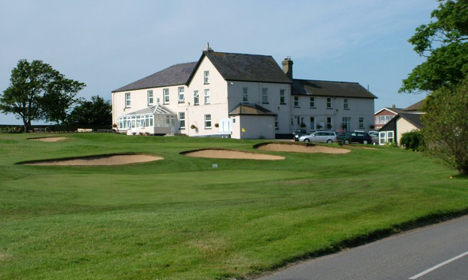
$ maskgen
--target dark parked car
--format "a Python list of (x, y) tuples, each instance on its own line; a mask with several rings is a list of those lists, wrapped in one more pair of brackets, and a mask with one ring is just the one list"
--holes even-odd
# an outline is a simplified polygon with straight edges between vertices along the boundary
[(304, 135), (308, 135), (309, 133), (304, 129), (297, 129), (297, 130), (293, 132), (294, 140), (295, 142), (299, 141), (299, 137)]
[(359, 131), (356, 131), (352, 132), (341, 132), (337, 134), (337, 141), (338, 141), (345, 144), (354, 143), (371, 144), (372, 142), (372, 137), (367, 133)]

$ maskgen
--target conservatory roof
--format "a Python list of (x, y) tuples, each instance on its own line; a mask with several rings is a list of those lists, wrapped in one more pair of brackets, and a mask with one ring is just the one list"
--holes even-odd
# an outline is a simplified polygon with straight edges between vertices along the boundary
[(163, 105), (157, 104), (158, 105), (153, 105), (149, 106), (146, 108), (142, 109), (123, 115), (124, 116), (128, 116), (143, 115), (147, 114), (160, 115), (158, 114), (165, 115), (176, 115), (176, 113), (175, 113)]

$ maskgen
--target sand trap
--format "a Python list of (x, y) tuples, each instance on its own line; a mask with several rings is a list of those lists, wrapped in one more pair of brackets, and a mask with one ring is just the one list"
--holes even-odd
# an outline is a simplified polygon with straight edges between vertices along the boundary
[(257, 146), (257, 149), (267, 151), (293, 152), (304, 153), (316, 153), (339, 154), (345, 154), (351, 151), (347, 149), (336, 148), (321, 146), (311, 146), (299, 144), (286, 144), (270, 143), (263, 145)]
[(53, 142), (62, 141), (67, 139), (67, 137), (43, 137), (41, 138), (30, 138), (29, 140), (39, 141), (46, 142)]
[(199, 150), (180, 153), (182, 154), (191, 157), (213, 158), (232, 159), (241, 159), (262, 160), (282, 160), (286, 157), (272, 155), (252, 153), (248, 152), (240, 151), (225, 149), (203, 149)]
[(21, 164), (27, 165), (44, 166), (101, 166), (118, 165), (122, 165), (136, 163), (140, 163), (160, 160), (164, 159), (162, 157), (152, 156), (153, 155), (131, 154), (126, 155), (109, 155), (97, 156), (78, 158), (68, 159), (52, 160), (42, 161), (26, 162)]

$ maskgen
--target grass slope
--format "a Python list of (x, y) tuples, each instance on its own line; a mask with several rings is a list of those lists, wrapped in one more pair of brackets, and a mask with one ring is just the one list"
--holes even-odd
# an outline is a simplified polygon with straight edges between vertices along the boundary
[[(347, 155), (276, 153), (287, 157), (282, 161), (260, 161), (194, 158), (181, 156), (180, 152), (199, 148), (220, 147), (253, 151), (252, 146), (261, 141), (175, 137), (133, 137), (111, 134), (70, 134), (67, 141), (52, 143), (26, 140), (30, 135), (0, 135), (0, 279), (221, 279), (247, 277), (277, 267), (295, 259), (333, 250), (348, 242), (380, 232), (389, 232), (402, 225), (429, 216), (457, 213), (468, 210), (468, 190), (466, 178), (452, 177), (456, 172), (433, 162), (417, 153), (388, 148), (372, 150), (354, 149)], [(14, 165), (21, 161), (113, 153), (140, 152), (165, 157), (163, 161), (114, 167), (63, 167)], [(220, 168), (211, 168), (215, 162)]]

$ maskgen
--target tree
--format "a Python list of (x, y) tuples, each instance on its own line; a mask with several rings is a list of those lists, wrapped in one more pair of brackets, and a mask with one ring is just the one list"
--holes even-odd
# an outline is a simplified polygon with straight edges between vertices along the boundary
[(427, 98), (424, 109), (427, 113), (421, 117), (424, 125), (422, 132), (423, 138), (426, 144), (426, 149), (431, 153), (439, 157), (449, 164), (457, 169), (460, 174), (468, 175), (468, 120), (467, 116), (468, 108), (468, 77), (456, 86), (445, 86), (436, 91)]
[(17, 118), (23, 120), (25, 131), (28, 131), (32, 121), (44, 119), (50, 121), (60, 122), (64, 120), (64, 116), (69, 108), (75, 101), (76, 93), (85, 87), (85, 84), (70, 79), (66, 79), (64, 75), (60, 73), (49, 65), (39, 60), (35, 60), (30, 63), (24, 59), (19, 61), (17, 65), (12, 71), (10, 82), (10, 86), (0, 96), (0, 111), (7, 114), (10, 113), (15, 114)]
[(468, 1), (464, 0), (459, 1), (453, 0), (439, 0), (439, 7), (431, 13), (431, 17), (437, 20), (426, 25), (422, 25), (416, 29), (416, 34), (408, 41), (414, 46), (414, 50), (422, 57), (427, 57), (426, 61), (415, 68), (403, 82), (399, 92), (404, 92), (433, 91), (445, 86), (452, 84), (456, 84), (463, 80), (468, 74)]
[(71, 125), (82, 125), (99, 126), (112, 125), (112, 107), (110, 101), (106, 101), (102, 98), (98, 96), (92, 96), (91, 101), (80, 100), (78, 105), (74, 108), (70, 114), (67, 119), (67, 123)]

